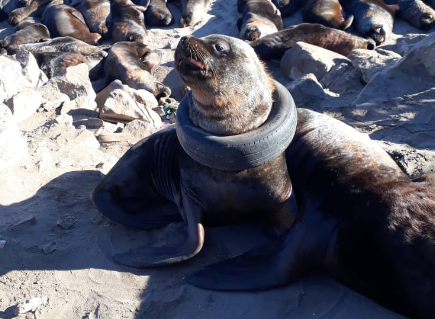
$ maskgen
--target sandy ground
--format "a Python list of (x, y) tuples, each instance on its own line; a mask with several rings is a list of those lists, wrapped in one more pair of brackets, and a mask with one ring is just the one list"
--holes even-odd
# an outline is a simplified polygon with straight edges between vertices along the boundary
[[(313, 275), (288, 287), (264, 292), (244, 293), (230, 293), (206, 291), (184, 284), (182, 277), (204, 265), (231, 257), (267, 241), (258, 225), (240, 225), (207, 229), (204, 249), (193, 259), (182, 264), (166, 268), (150, 270), (135, 270), (120, 266), (112, 261), (111, 253), (124, 251), (145, 241), (160, 240), (175, 240), (182, 235), (183, 224), (173, 224), (162, 230), (149, 232), (139, 231), (116, 225), (99, 214), (88, 199), (90, 191), (128, 148), (128, 145), (99, 146), (92, 143), (92, 132), (54, 124), (55, 114), (42, 112), (19, 124), (29, 146), (29, 157), (20, 164), (0, 173), (0, 239), (7, 243), (0, 251), (0, 318), (13, 318), (17, 306), (34, 297), (48, 297), (48, 303), (38, 307), (36, 311), (18, 316), (24, 318), (248, 318), (304, 318), (344, 319), (349, 318), (401, 318), (323, 275)], [(387, 150), (410, 175), (417, 176), (434, 168), (435, 162), (434, 107), (435, 97), (434, 90), (423, 96), (410, 97), (406, 114), (398, 116), (400, 110), (376, 96), (377, 103), (360, 107), (351, 106), (352, 96), (345, 96), (326, 101), (316, 108), (352, 124), (360, 131), (367, 132)], [(164, 29), (149, 29), (149, 46), (163, 51), (163, 62), (154, 74), (172, 88), (175, 97), (180, 98), (181, 83), (173, 68), (173, 52), (181, 36), (188, 34), (203, 36), (214, 33), (237, 36), (236, 21), (239, 15), (236, 11), (236, 0), (215, 0), (203, 23), (193, 28), (180, 28), (179, 23)], [(395, 46), (404, 34), (422, 32), (398, 20), (388, 45)], [(289, 82), (278, 72), (279, 63), (271, 61), (268, 66), (277, 79), (284, 83)], [(0, 27), (0, 39), (10, 32), (4, 22)], [(299, 22), (302, 18), (298, 15), (285, 21), (286, 25)], [(176, 7), (171, 7), (177, 22), (180, 14)]]

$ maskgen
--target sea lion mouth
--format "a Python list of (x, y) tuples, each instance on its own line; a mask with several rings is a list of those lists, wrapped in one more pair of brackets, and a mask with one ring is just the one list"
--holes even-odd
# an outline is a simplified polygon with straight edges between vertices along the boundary
[(195, 38), (189, 38), (185, 39), (182, 39), (177, 47), (175, 54), (175, 69), (183, 76), (199, 76), (203, 78), (207, 78), (212, 76), (213, 72), (207, 61), (209, 53), (204, 46), (204, 43)]

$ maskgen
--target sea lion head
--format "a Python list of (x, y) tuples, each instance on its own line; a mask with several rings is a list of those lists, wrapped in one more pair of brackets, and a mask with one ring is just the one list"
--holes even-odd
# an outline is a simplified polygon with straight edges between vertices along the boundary
[(190, 110), (190, 115), (193, 122), (205, 130), (220, 135), (231, 135), (249, 131), (259, 126), (266, 120), (272, 105), (273, 80), (249, 44), (241, 40), (227, 36), (219, 35), (211, 35), (200, 39), (192, 36), (182, 38), (179, 43), (175, 52), (175, 67), (185, 84), (190, 87), (192, 92)]
[(427, 12), (428, 13), (423, 13), (420, 20), (420, 25), (422, 29), (427, 30), (431, 28), (435, 25), (435, 16), (433, 13)]

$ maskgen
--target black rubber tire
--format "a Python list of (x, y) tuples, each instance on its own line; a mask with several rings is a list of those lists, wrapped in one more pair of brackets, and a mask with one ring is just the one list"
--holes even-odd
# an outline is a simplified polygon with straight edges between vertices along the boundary
[(188, 96), (184, 97), (177, 110), (176, 132), (181, 145), (188, 155), (198, 162), (209, 167), (222, 170), (237, 171), (259, 166), (272, 160), (285, 151), (293, 138), (295, 132), (297, 121), (297, 113), (295, 104), (288, 90), (279, 83), (275, 81), (275, 85), (274, 102), (271, 113), (265, 123), (255, 130), (243, 134), (228, 136), (216, 136), (195, 126), (190, 120), (189, 113)]

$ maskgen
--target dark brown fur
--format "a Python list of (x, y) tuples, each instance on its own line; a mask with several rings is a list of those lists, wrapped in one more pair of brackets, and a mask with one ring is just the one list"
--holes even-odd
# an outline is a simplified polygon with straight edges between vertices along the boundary
[(110, 9), (110, 2), (107, 0), (74, 0), (71, 5), (82, 13), (84, 19), (91, 32), (98, 33), (104, 38), (110, 37), (109, 28), (111, 22)]
[(302, 0), (274, 0), (272, 1), (281, 12), (282, 16), (282, 17), (286, 17), (290, 16), (294, 13), (299, 9), (302, 8), (306, 1)]
[(303, 16), (304, 22), (313, 23), (319, 23), (329, 27), (340, 29), (345, 29), (349, 28), (353, 20), (353, 16), (345, 17), (342, 6), (340, 4), (339, 0), (307, 0), (304, 6), (303, 12)]
[(27, 17), (41, 17), (47, 5), (51, 0), (34, 0), (24, 7), (18, 8), (12, 11), (9, 15), (8, 20), (9, 24), (14, 25), (18, 24), (21, 21)]
[(145, 13), (145, 24), (153, 26), (167, 26), (172, 24), (174, 20), (172, 14), (168, 8), (165, 0), (151, 0), (149, 5)]
[(130, 0), (111, 0), (112, 26), (112, 39), (114, 42), (123, 41), (137, 41), (145, 43), (146, 37), (146, 30), (144, 18), (144, 12), (146, 11), (146, 7), (136, 5)]
[(264, 37), (256, 41), (250, 43), (260, 58), (264, 60), (271, 59), (280, 59), (284, 54), (286, 50), (291, 48), (296, 42), (300, 41), (315, 45), (336, 52), (345, 56), (354, 49), (374, 49), (375, 45), (371, 39), (365, 39), (340, 30), (326, 27), (320, 24), (303, 23)]
[(410, 24), (420, 29), (426, 30), (432, 28), (435, 24), (435, 10), (430, 6), (422, 1), (418, 0), (386, 0), (385, 2), (388, 4), (395, 4), (399, 6), (396, 16), (406, 21)]
[(31, 43), (36, 43), (46, 41), (50, 39), (50, 34), (46, 26), (42, 24), (36, 23), (38, 24), (32, 24), (4, 38), (0, 43), (0, 47), (9, 48), (7, 47)]

